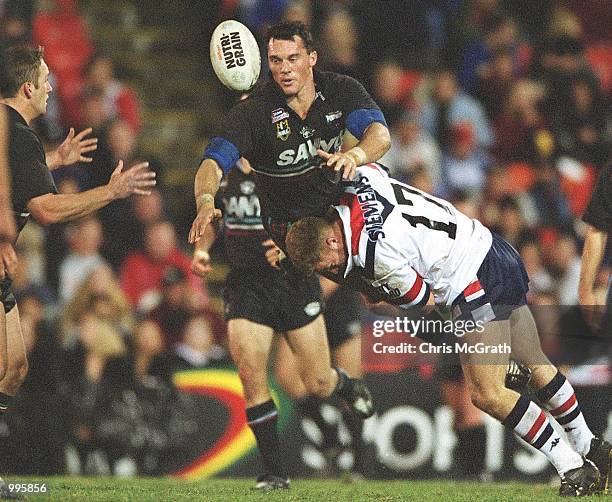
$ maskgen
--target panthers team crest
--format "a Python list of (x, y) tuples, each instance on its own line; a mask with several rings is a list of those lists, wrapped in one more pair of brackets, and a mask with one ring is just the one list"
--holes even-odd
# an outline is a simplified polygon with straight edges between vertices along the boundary
[(277, 138), (278, 138), (283, 141), (286, 141), (291, 133), (291, 130), (289, 126), (288, 120), (282, 120), (276, 123), (276, 132)]

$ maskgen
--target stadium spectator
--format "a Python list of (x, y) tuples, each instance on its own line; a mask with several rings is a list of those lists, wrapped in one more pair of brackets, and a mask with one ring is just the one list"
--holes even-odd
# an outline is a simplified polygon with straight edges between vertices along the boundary
[(403, 114), (391, 131), (391, 148), (379, 161), (389, 168), (392, 176), (400, 180), (406, 180), (417, 167), (424, 167), (431, 178), (436, 193), (441, 181), (440, 169), (441, 153), (437, 144), (431, 136), (421, 128), (416, 113), (408, 111)]
[(102, 266), (93, 270), (79, 287), (69, 303), (63, 308), (62, 325), (62, 336), (65, 344), (70, 345), (77, 335), (79, 320), (88, 312), (92, 312), (99, 318), (110, 324), (117, 331), (127, 338), (131, 332), (134, 320), (130, 306), (120, 286), (117, 277), (109, 266)]
[[(496, 119), (494, 124), (496, 135), (495, 153), (499, 158), (507, 161), (516, 160), (534, 162), (539, 158), (538, 152), (543, 149), (549, 149), (549, 157), (555, 145), (550, 132), (548, 122), (541, 111), (541, 106), (545, 93), (545, 89), (534, 81), (527, 79), (522, 79), (515, 82), (512, 88), (504, 110)], [(553, 145), (547, 146), (552, 141)]]
[(480, 148), (487, 148), (493, 144), (493, 133), (485, 112), (480, 103), (459, 89), (455, 74), (451, 71), (443, 69), (436, 72), (433, 78), (433, 92), (423, 104), (420, 113), (420, 120), (423, 128), (436, 139), (443, 152), (447, 152), (450, 147), (451, 140), (450, 133), (452, 126), (460, 122), (470, 123), (473, 128), (476, 146)]
[(548, 293), (553, 291), (553, 278), (547, 269), (544, 265), (541, 250), (536, 240), (525, 240), (516, 248), (520, 253), (522, 259), (526, 270), (530, 279), (530, 289), (527, 295), (529, 303), (535, 302), (534, 296)]
[(77, 322), (77, 336), (65, 352), (62, 375), (64, 393), (69, 400), (67, 408), (67, 425), (69, 429), (70, 443), (76, 452), (77, 472), (90, 475), (104, 473), (104, 469), (97, 461), (100, 456), (98, 452), (99, 445), (95, 434), (96, 406), (101, 381), (108, 361), (126, 353), (127, 348), (120, 333), (108, 323), (100, 319), (92, 311), (86, 311)]
[(479, 76), (473, 93), (483, 106), (490, 121), (494, 123), (498, 116), (503, 112), (509, 97), (512, 88), (515, 81), (520, 74), (514, 66), (513, 55), (508, 49), (498, 49), (494, 53), (488, 66), (488, 70)]
[(94, 270), (106, 264), (99, 251), (104, 238), (100, 222), (94, 217), (87, 217), (69, 225), (66, 229), (66, 233), (69, 249), (59, 268), (59, 299), (62, 304), (68, 303), (83, 282), (90, 274)]
[(57, 78), (59, 100), (60, 98), (62, 123), (66, 126), (73, 124), (80, 124), (80, 97), (84, 81), (83, 76), (85, 67), (93, 51), (93, 46), (88, 34), (84, 21), (77, 9), (75, 0), (52, 0), (48, 3), (50, 9), (36, 12), (33, 22), (33, 38), (34, 44), (44, 46), (46, 51), (45, 57)]
[(175, 228), (169, 220), (161, 220), (149, 224), (145, 230), (144, 245), (142, 249), (131, 252), (123, 263), (120, 274), (122, 287), (132, 306), (142, 312), (147, 312), (160, 303), (161, 295), (162, 277), (168, 267), (175, 267), (183, 272), (190, 287), (197, 291), (205, 291), (202, 281), (191, 273), (191, 261), (184, 252), (177, 247)]
[(117, 79), (115, 75), (114, 65), (112, 60), (109, 56), (97, 55), (88, 63), (86, 70), (86, 79), (84, 85), (85, 92), (100, 92), (102, 96), (104, 106), (103, 111), (103, 116), (105, 121), (116, 120), (121, 120), (129, 124), (135, 134), (139, 132), (142, 126), (139, 109), (140, 107), (137, 96), (131, 88)]
[(464, 191), (473, 196), (480, 194), (486, 182), (486, 174), (491, 164), (491, 160), (483, 150), (477, 147), (473, 127), (469, 122), (457, 122), (451, 126), (449, 133), (450, 137), (449, 149), (443, 156), (441, 164), (441, 175), (443, 188), (441, 192), (445, 194), (456, 191)]
[(561, 305), (578, 305), (578, 287), (579, 283), (581, 262), (577, 244), (573, 236), (564, 234), (557, 239), (551, 255), (552, 261), (550, 264), (556, 278), (555, 283), (555, 291)]
[(172, 382), (172, 376), (175, 372), (193, 369), (200, 369), (208, 367), (218, 367), (227, 365), (227, 353), (216, 341), (213, 329), (207, 318), (203, 315), (193, 314), (185, 321), (177, 342), (162, 354), (158, 355), (152, 363), (150, 371), (153, 375), (158, 376), (168, 382)]

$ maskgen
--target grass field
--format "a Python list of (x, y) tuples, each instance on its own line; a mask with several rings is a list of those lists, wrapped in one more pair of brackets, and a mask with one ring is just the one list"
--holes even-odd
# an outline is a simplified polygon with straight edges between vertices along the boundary
[[(457, 483), (445, 481), (363, 481), (351, 484), (330, 480), (293, 480), (291, 490), (271, 493), (260, 493), (253, 490), (254, 479), (217, 479), (191, 483), (173, 479), (157, 478), (124, 479), (108, 478), (72, 478), (64, 477), (40, 478), (6, 478), (7, 483), (47, 482), (49, 487), (48, 495), (28, 496), (27, 500), (92, 502), (101, 501), (169, 501), (260, 501), (325, 501), (330, 502), (347, 501), (356, 502), (373, 500), (385, 502), (394, 501), (487, 501), (558, 500), (555, 487), (514, 483)], [(601, 501), (609, 499), (597, 497)]]

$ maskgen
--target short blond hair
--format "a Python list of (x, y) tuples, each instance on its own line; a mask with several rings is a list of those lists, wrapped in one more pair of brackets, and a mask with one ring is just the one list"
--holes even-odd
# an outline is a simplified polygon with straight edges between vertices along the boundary
[(326, 229), (330, 227), (332, 220), (328, 217), (306, 217), (292, 224), (285, 239), (288, 255), (293, 265), (300, 271), (309, 275), (315, 273), (315, 265), (320, 261), (321, 253), (323, 246), (323, 236)]

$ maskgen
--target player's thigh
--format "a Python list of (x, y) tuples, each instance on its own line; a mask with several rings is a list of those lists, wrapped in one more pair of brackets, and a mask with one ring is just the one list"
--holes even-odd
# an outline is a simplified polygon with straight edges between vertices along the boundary
[(242, 369), (252, 372), (261, 372), (265, 373), (267, 370), (267, 363), (271, 348), (274, 332), (271, 327), (245, 319), (239, 318), (229, 320), (228, 325), (228, 344), (231, 356), (240, 371)]
[(349, 376), (356, 378), (362, 376), (361, 343), (361, 336), (354, 336), (347, 339), (338, 346), (332, 349), (332, 357), (334, 364), (347, 372)]
[(319, 315), (310, 323), (300, 328), (288, 331), (286, 334), (289, 344), (293, 352), (302, 378), (309, 377), (322, 377), (327, 378), (331, 364), (330, 354), (323, 315)]

